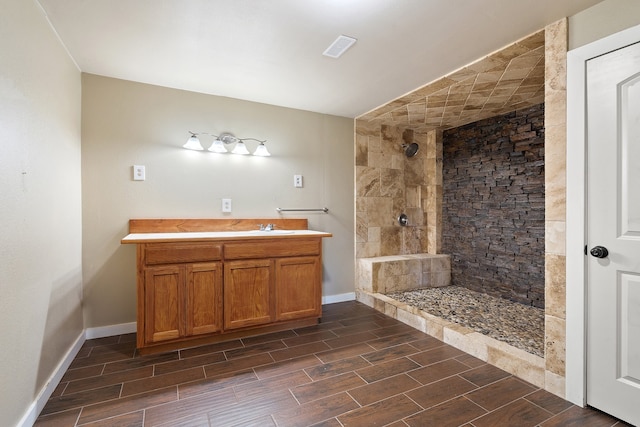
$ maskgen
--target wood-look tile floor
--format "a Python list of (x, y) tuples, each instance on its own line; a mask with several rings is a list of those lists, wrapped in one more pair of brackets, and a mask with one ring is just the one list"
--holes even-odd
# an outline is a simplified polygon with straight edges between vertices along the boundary
[(323, 306), (323, 322), (312, 327), (229, 341), (206, 346), (147, 356), (136, 355), (134, 334), (87, 340), (37, 420), (36, 426), (261, 426), (467, 426), (622, 426), (626, 424), (598, 411), (578, 407), (357, 302), (345, 302)]

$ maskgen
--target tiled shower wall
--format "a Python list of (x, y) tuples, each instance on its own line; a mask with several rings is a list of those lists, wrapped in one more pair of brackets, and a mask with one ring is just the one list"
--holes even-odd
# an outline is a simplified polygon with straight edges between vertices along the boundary
[(443, 253), (451, 255), (452, 283), (476, 291), (544, 309), (545, 284), (544, 279), (544, 211), (545, 207), (544, 188), (544, 104), (531, 107), (445, 131), (443, 135), (444, 154), (443, 171)]
[[(425, 253), (438, 254), (441, 245), (442, 161), (442, 151), (441, 132), (436, 131), (424, 132), (384, 125), (373, 125), (368, 122), (357, 121), (356, 126), (356, 258)], [(417, 142), (421, 148), (414, 157), (406, 158), (402, 145)], [(409, 217), (409, 226), (403, 227), (398, 224), (398, 216), (403, 212)]]

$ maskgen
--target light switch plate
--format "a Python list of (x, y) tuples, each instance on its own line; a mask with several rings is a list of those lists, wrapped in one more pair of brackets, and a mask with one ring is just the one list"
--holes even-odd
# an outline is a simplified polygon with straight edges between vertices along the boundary
[(230, 213), (232, 210), (232, 200), (230, 199), (222, 199), (222, 212), (225, 213)]
[(133, 180), (136, 181), (143, 181), (146, 179), (145, 166), (141, 165), (133, 165)]
[(303, 186), (303, 176), (301, 175), (294, 175), (294, 187), (298, 188), (302, 188)]

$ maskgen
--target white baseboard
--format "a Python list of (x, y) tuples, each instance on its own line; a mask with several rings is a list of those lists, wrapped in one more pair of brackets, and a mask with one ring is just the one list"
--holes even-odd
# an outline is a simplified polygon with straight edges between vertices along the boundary
[(132, 333), (136, 332), (136, 322), (132, 322), (128, 323), (125, 323), (100, 327), (87, 328), (85, 331), (86, 339), (93, 339), (106, 337), (125, 334)]
[(17, 425), (19, 427), (32, 427), (42, 410), (60, 382), (63, 376), (75, 358), (85, 341), (85, 331), (83, 330), (72, 345), (56, 368), (47, 382), (43, 387), (35, 400), (30, 406), (25, 414)]
[(342, 302), (355, 300), (355, 292), (349, 292), (351, 293), (347, 293), (334, 295), (323, 296), (322, 299), (322, 304), (328, 304)]

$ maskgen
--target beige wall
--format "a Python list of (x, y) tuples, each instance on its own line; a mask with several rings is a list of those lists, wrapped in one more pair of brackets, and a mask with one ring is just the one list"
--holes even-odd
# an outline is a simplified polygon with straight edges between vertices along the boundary
[(82, 296), (81, 237), (80, 111), (81, 89), (80, 74), (50, 28), (43, 14), (34, 1), (16, 0), (0, 0), (0, 137), (2, 152), (0, 159), (0, 323), (0, 426), (13, 426), (19, 422), (66, 353), (82, 332), (81, 300)]
[(569, 18), (569, 51), (628, 28), (640, 24), (640, 1), (636, 0), (606, 0)]
[[(118, 242), (127, 234), (129, 218), (222, 218), (221, 198), (232, 198), (232, 218), (279, 217), (275, 208), (304, 208), (329, 207), (330, 213), (289, 214), (285, 217), (308, 217), (310, 228), (334, 233), (334, 237), (324, 240), (324, 297), (354, 292), (353, 195), (353, 120), (349, 119), (91, 75), (83, 74), (82, 125), (84, 310), (86, 328), (135, 321), (135, 246), (123, 246)], [(189, 132), (230, 132), (239, 137), (265, 138), (272, 157), (262, 158), (251, 156), (219, 155), (182, 149)], [(131, 167), (135, 164), (146, 165), (147, 181), (133, 181)], [(293, 174), (303, 174), (304, 188), (293, 188)], [(212, 141), (211, 137), (201, 136), (204, 145)]]

